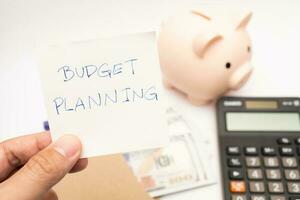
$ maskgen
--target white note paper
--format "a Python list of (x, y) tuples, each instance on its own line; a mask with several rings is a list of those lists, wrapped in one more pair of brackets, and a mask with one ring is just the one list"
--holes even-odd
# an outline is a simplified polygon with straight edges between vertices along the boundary
[(163, 98), (159, 63), (154, 31), (150, 32), (103, 39), (69, 43), (65, 45), (52, 46), (41, 57), (40, 67), (41, 77), (51, 133), (54, 140), (65, 134), (75, 134), (81, 139), (83, 146), (83, 152), (82, 157), (86, 157), (118, 153), (165, 146), (168, 142), (166, 121), (164, 113)]

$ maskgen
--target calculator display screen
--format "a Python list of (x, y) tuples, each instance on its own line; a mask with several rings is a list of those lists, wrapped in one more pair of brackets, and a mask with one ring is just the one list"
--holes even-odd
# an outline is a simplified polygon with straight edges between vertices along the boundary
[(300, 131), (300, 113), (289, 113), (271, 112), (267, 113), (255, 112), (226, 112), (226, 125), (228, 131)]

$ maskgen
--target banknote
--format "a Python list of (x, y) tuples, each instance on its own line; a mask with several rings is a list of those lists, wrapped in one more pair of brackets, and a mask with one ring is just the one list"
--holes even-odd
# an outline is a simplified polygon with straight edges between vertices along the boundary
[(192, 131), (185, 119), (171, 108), (168, 108), (167, 111), (170, 143), (166, 148), (139, 151), (123, 154), (136, 177), (139, 182), (152, 197), (158, 197), (186, 190), (207, 185), (213, 184), (215, 180), (212, 177), (208, 172), (207, 168), (203, 163), (206, 159), (201, 153), (195, 142)]

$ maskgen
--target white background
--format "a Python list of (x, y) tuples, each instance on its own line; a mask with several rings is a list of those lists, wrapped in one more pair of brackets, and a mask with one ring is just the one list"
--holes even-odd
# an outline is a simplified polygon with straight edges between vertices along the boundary
[[(300, 96), (300, 57), (299, 53), (300, 43), (300, 1), (285, 0), (259, 1), (219, 1), (151, 0), (128, 0), (124, 1), (118, 0), (97, 0), (85, 1), (77, 0), (53, 1), (35, 0), (20, 1), (10, 0), (0, 0), (0, 140), (10, 137), (42, 130), (42, 122), (47, 119), (45, 112), (39, 79), (37, 71), (37, 53), (41, 47), (60, 41), (68, 41), (95, 38), (108, 35), (157, 29), (161, 19), (176, 9), (190, 4), (204, 6), (209, 5), (242, 8), (247, 8), (254, 12), (253, 18), (248, 28), (253, 42), (253, 64), (255, 68), (255, 72), (245, 87), (239, 91), (231, 94), (237, 95), (256, 96)], [(168, 91), (169, 103), (186, 116), (196, 121), (204, 133), (215, 142), (216, 135), (214, 106), (196, 107), (192, 106), (178, 95)], [(214, 186), (191, 191), (168, 197), (165, 199), (219, 199), (220, 187)]]

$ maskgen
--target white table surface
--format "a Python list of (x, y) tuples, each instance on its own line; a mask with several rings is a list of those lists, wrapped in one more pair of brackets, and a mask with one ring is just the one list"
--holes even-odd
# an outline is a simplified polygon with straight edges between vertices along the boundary
[[(22, 1), (0, 0), (0, 110), (0, 141), (7, 138), (43, 130), (42, 122), (47, 119), (44, 107), (39, 78), (37, 71), (37, 54), (40, 47), (57, 42), (95, 38), (113, 34), (136, 32), (156, 29), (162, 19), (177, 8), (185, 6), (189, 3), (200, 7), (221, 6), (237, 8), (247, 8), (254, 12), (253, 18), (248, 28), (253, 42), (253, 64), (255, 68), (254, 74), (246, 85), (239, 91), (230, 93), (230, 95), (249, 96), (300, 96), (300, 1), (266, 1), (259, 3), (260, 1), (211, 1), (204, 1), (156, 0), (152, 1), (140, 0), (114, 1), (102, 0), (82, 1), (78, 0), (52, 1), (42, 1), (32, 0)], [(196, 121), (204, 134), (211, 139), (215, 153), (217, 152), (216, 137), (216, 127), (214, 105), (199, 107), (192, 106), (182, 97), (171, 91), (167, 91), (168, 103), (185, 116)], [(163, 198), (169, 200), (221, 199), (221, 184), (211, 186), (182, 193)]]

